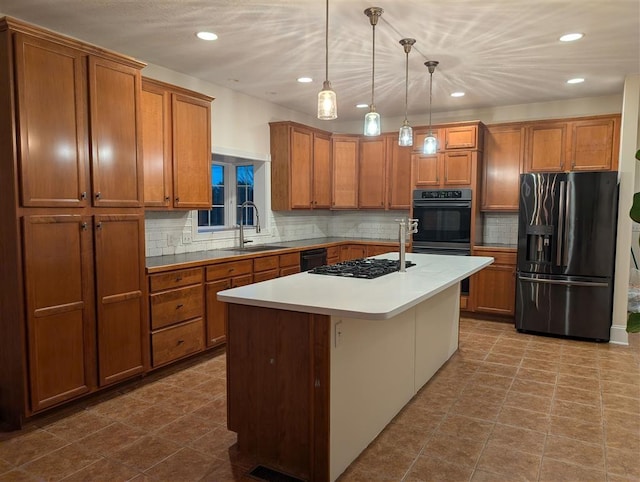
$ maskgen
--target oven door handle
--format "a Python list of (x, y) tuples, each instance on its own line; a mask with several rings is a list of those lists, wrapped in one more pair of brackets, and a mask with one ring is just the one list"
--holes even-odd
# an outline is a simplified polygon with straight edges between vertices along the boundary
[(438, 208), (442, 207), (451, 208), (471, 208), (471, 203), (467, 202), (448, 202), (436, 201), (432, 202), (430, 201), (426, 202), (422, 201), (414, 201), (414, 208), (418, 207), (421, 208), (429, 207), (430, 208)]

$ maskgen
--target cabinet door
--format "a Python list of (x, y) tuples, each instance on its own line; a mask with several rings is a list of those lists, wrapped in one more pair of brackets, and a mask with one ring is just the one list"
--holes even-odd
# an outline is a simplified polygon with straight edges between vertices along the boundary
[(206, 283), (206, 322), (207, 346), (214, 346), (225, 342), (226, 338), (227, 304), (217, 299), (217, 292), (231, 288), (231, 283), (230, 279), (224, 279), (218, 281)]
[(477, 125), (473, 125), (469, 126), (450, 127), (445, 129), (445, 149), (474, 149), (477, 144)]
[(385, 172), (386, 142), (384, 137), (377, 137), (379, 138), (361, 140), (359, 148), (360, 152), (358, 188), (358, 208), (364, 208), (383, 209), (385, 202)]
[(143, 297), (144, 275), (144, 216), (133, 214), (95, 215), (95, 243), (98, 331), (98, 368), (100, 385), (106, 385), (143, 372), (143, 359), (148, 345), (143, 345), (146, 339), (145, 306)]
[(474, 308), (476, 312), (482, 312), (496, 314), (513, 316), (515, 311), (515, 266), (505, 265), (491, 265), (474, 275), (472, 282), (474, 293)]
[(443, 154), (444, 185), (470, 185), (472, 177), (472, 167), (473, 155), (471, 151), (461, 151), (459, 152), (447, 152)]
[(387, 155), (388, 175), (387, 207), (390, 209), (410, 209), (412, 201), (411, 159), (411, 147), (400, 147), (397, 143), (397, 135), (389, 138)]
[(359, 143), (357, 138), (336, 138), (334, 137), (332, 141), (333, 147), (332, 163), (333, 167), (332, 196), (332, 208), (339, 209), (356, 209), (358, 206), (358, 157)]
[(141, 96), (141, 118), (142, 148), (144, 180), (144, 201), (145, 207), (170, 207), (172, 196), (172, 167), (171, 158), (172, 154), (171, 137), (171, 96), (166, 90), (160, 87), (143, 81)]
[(83, 53), (46, 41), (16, 32), (15, 37), (15, 68), (17, 99), (17, 119), (19, 132), (21, 200), (23, 206), (65, 206), (70, 207), (87, 205), (88, 177), (88, 147), (85, 60)]
[(509, 211), (517, 211), (519, 200), (519, 177), (521, 172), (524, 153), (524, 127), (505, 127), (503, 128), (489, 128), (486, 134), (484, 147), (483, 168), (482, 210)]
[(88, 392), (95, 383), (95, 329), (93, 311), (92, 230), (90, 217), (75, 215), (43, 215), (23, 218), (29, 376), (29, 384), (32, 410), (37, 411)]
[(313, 135), (311, 131), (306, 130), (295, 127), (291, 127), (291, 168), (290, 172), (291, 176), (291, 207), (294, 209), (309, 209), (312, 205), (312, 188), (311, 186), (313, 158)]
[(571, 169), (576, 171), (581, 170), (611, 170), (613, 162), (614, 131), (615, 123), (614, 119), (609, 118), (607, 119), (601, 119), (578, 121), (572, 123)]
[(172, 94), (172, 112), (173, 126), (172, 130), (173, 154), (173, 175), (174, 207), (192, 209), (210, 209), (212, 202), (211, 175), (211, 103), (184, 95)]
[(104, 207), (126, 206), (137, 207), (141, 206), (143, 197), (142, 160), (139, 150), (141, 145), (138, 133), (139, 113), (140, 72), (134, 68), (96, 57), (89, 57), (89, 90), (91, 129), (93, 200), (94, 205)]
[(314, 138), (313, 163), (313, 207), (328, 209), (331, 207), (331, 150), (330, 137), (327, 135), (322, 135), (315, 133)]
[(439, 168), (440, 160), (438, 155), (431, 156), (413, 155), (413, 173), (414, 179), (413, 181), (415, 186), (440, 186), (440, 179)]
[(565, 169), (567, 123), (540, 123), (527, 128), (527, 135), (528, 142), (525, 159), (525, 172), (539, 172), (562, 171)]

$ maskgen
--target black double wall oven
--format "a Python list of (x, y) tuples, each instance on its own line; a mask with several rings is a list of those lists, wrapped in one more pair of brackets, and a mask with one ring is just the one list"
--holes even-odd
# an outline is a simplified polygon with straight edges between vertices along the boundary
[[(425, 190), (413, 190), (413, 218), (418, 219), (418, 231), (412, 235), (413, 253), (419, 253), (468, 256), (471, 254), (471, 240), (472, 193), (471, 189), (429, 189)], [(470, 282), (466, 279), (461, 282), (461, 294), (468, 294)]]

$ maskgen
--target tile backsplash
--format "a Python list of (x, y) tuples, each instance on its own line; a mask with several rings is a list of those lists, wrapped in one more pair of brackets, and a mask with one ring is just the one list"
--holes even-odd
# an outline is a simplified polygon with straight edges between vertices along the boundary
[(518, 223), (518, 213), (484, 213), (483, 220), (483, 241), (485, 245), (501, 245), (506, 244), (517, 245)]

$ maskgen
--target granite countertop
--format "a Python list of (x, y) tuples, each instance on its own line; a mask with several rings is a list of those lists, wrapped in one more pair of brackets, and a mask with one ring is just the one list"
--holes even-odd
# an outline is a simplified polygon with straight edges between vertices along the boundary
[(355, 238), (331, 237), (325, 237), (273, 243), (263, 243), (274, 247), (274, 250), (257, 251), (244, 251), (234, 250), (232, 247), (171, 255), (146, 257), (146, 271), (150, 274), (176, 269), (195, 267), (227, 261), (244, 259), (254, 257), (258, 255), (283, 254), (289, 251), (298, 251), (302, 248), (309, 249), (335, 244), (350, 243), (367, 243), (397, 245), (397, 241), (389, 239)]
[[(438, 255), (407, 253), (406, 259), (417, 263), (403, 272), (395, 272), (373, 279), (359, 279), (321, 275), (304, 272), (218, 292), (218, 299), (225, 302), (302, 312), (371, 320), (380, 320), (389, 319), (433, 296), (492, 263), (495, 259), (491, 257)], [(387, 258), (387, 255), (381, 255), (377, 258)]]

